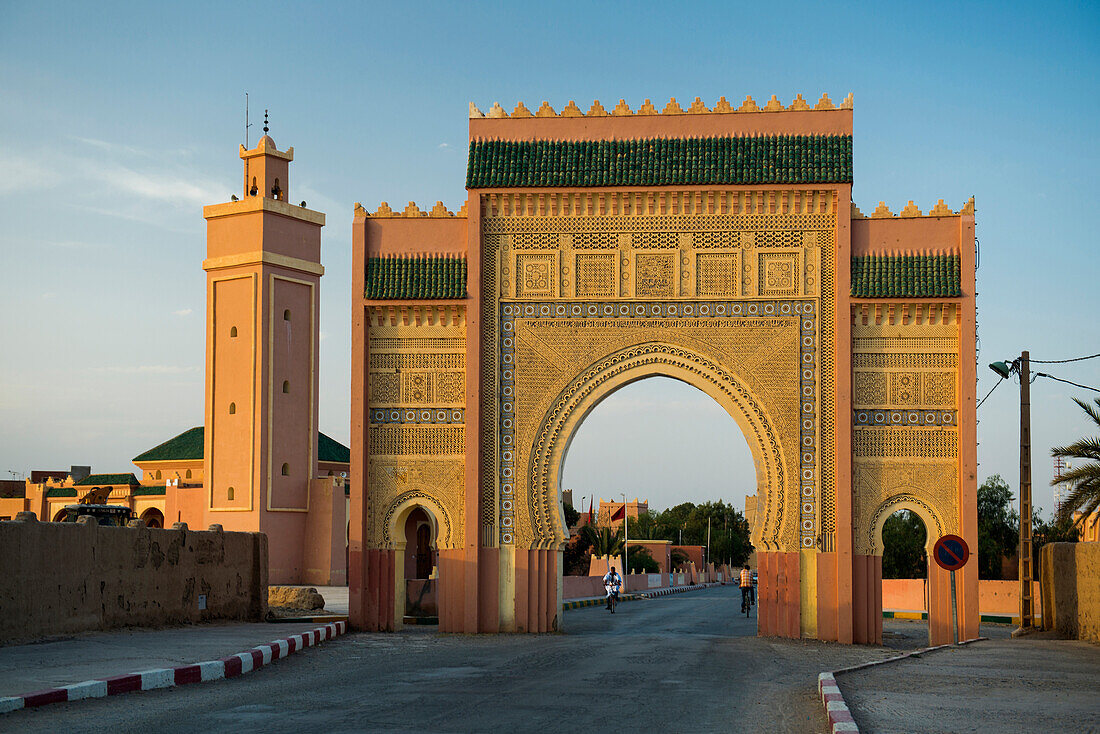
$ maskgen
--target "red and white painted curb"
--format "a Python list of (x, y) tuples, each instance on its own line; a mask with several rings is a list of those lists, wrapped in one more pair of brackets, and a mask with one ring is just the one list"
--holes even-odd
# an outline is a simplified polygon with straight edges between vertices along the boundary
[(337, 637), (347, 631), (347, 621), (337, 621), (300, 634), (256, 646), (244, 652), (220, 659), (171, 668), (155, 669), (82, 682), (67, 686), (28, 693), (21, 696), (0, 698), (0, 714), (26, 708), (90, 698), (95, 698), (136, 691), (143, 691), (236, 677), (247, 673), (300, 650)]
[[(820, 695), (831, 725), (833, 734), (841, 732), (859, 732), (858, 728), (838, 686), (835, 676), (913, 657), (919, 657), (928, 652), (956, 646), (951, 643), (919, 649), (883, 659), (847, 667), (839, 670), (819, 674), (818, 685)], [(979, 637), (957, 643), (961, 646), (989, 639), (985, 637)]]
[(833, 734), (837, 734), (841, 732), (858, 732), (859, 730), (837, 684), (833, 673), (820, 673), (818, 681), (819, 692), (822, 702), (825, 707)]

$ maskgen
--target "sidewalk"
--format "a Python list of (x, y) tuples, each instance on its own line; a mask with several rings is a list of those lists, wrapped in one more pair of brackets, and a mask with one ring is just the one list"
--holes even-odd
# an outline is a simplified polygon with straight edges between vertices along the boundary
[(197, 625), (164, 629), (131, 629), (86, 633), (52, 641), (0, 647), (0, 698), (69, 685), (86, 681), (160, 668), (169, 668), (222, 658), (242, 652), (261, 644), (303, 633), (319, 626), (312, 623), (228, 623)]
[(1100, 646), (1084, 642), (1056, 639), (1047, 632), (1018, 638), (991, 639), (959, 647), (950, 646), (907, 659), (837, 675), (835, 680), (861, 732), (929, 732), (1092, 731), (1100, 730), (1100, 684), (1097, 677), (1100, 670)]

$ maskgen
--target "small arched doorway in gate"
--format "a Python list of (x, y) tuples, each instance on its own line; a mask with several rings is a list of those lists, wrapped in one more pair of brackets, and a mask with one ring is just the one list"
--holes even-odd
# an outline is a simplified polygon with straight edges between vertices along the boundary
[(164, 517), (162, 512), (156, 508), (149, 508), (141, 514), (140, 519), (145, 523), (147, 527), (152, 528), (159, 529), (164, 527)]
[(395, 535), (396, 554), (395, 563), (395, 628), (399, 619), (402, 624), (438, 624), (439, 617), (438, 556), (437, 544), (438, 532), (438, 523), (429, 509), (418, 504), (412, 504), (397, 516), (395, 524), (397, 531)]

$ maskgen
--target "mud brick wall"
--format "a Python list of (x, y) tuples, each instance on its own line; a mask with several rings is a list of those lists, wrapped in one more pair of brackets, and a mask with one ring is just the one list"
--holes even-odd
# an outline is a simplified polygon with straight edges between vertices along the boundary
[(1045, 629), (1056, 629), (1064, 637), (1095, 641), (1100, 641), (1100, 543), (1092, 542), (1076, 543), (1050, 543), (1041, 548), (1040, 571), (1042, 594), (1042, 621)]
[[(16, 521), (0, 522), (0, 555), (4, 569), (0, 577), (0, 644), (84, 631), (131, 626), (159, 626), (217, 620), (261, 621), (266, 612), (268, 573), (267, 536), (260, 533), (223, 532), (215, 525), (208, 531), (192, 531), (181, 525), (171, 529), (156, 529), (40, 522), (22, 512)], [(205, 609), (200, 609), (200, 596), (205, 596)]]

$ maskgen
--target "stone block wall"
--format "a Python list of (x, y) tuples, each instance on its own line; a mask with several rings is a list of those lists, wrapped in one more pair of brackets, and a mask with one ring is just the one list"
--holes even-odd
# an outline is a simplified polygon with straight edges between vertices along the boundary
[(0, 522), (0, 554), (6, 570), (0, 577), (0, 644), (34, 639), (46, 636), (129, 626), (157, 626), (218, 620), (262, 621), (267, 609), (268, 560), (266, 534), (222, 531), (218, 525), (207, 531), (192, 531), (179, 524), (172, 529), (150, 529), (143, 527), (102, 527), (93, 523), (42, 523), (23, 512), (16, 521)]
[(1053, 543), (1045, 545), (1041, 550), (1040, 574), (1042, 598), (1042, 620), (1045, 629), (1055, 629), (1064, 637), (1096, 641), (1100, 641), (1100, 543), (1086, 542), (1082, 543)]

